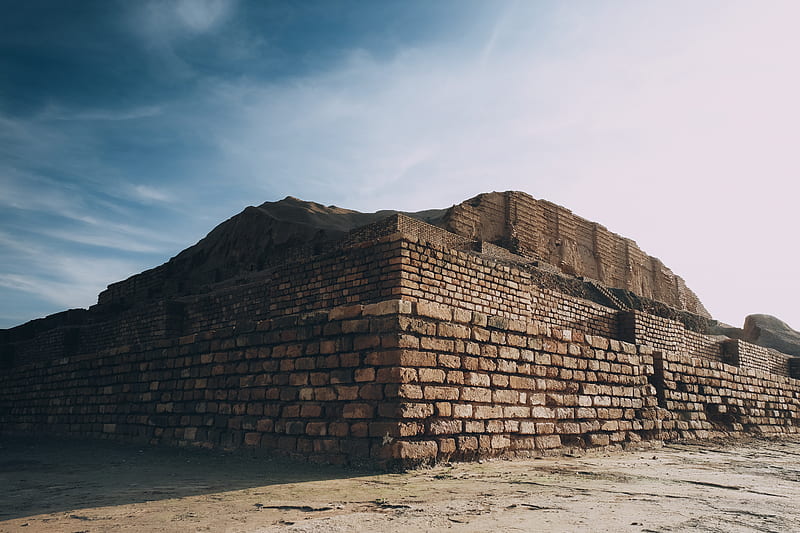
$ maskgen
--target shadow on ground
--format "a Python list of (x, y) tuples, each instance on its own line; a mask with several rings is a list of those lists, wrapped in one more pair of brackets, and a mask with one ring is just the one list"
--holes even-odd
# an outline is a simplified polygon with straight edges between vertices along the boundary
[(307, 464), (283, 458), (255, 457), (203, 450), (166, 448), (123, 444), (106, 441), (0, 436), (0, 521), (85, 508), (129, 504), (238, 490), (262, 486), (361, 477), (375, 472), (325, 465)]

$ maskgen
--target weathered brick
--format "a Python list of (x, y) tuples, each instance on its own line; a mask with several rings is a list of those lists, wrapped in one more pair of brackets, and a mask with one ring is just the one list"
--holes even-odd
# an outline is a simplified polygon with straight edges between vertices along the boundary
[(371, 418), (374, 413), (374, 409), (371, 405), (362, 403), (351, 403), (345, 405), (343, 411), (343, 418)]

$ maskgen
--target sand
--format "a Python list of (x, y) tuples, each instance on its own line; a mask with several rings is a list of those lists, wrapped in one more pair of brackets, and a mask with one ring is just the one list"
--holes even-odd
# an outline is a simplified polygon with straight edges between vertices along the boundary
[(175, 532), (198, 531), (224, 532), (433, 531), (602, 531), (627, 532), (706, 531), (800, 531), (800, 510), (796, 505), (800, 492), (800, 438), (691, 442), (569, 457), (483, 461), (479, 463), (442, 465), (401, 474), (388, 474), (211, 452), (131, 446), (101, 441), (43, 440), (2, 437), (0, 441), (0, 532)]

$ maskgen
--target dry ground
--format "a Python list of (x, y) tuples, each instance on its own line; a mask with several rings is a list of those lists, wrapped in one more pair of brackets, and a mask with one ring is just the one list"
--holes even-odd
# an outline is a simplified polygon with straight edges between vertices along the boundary
[(778, 440), (756, 439), (675, 444), (610, 453), (594, 453), (581, 456), (446, 465), (400, 474), (385, 474), (196, 451), (138, 447), (102, 442), (5, 438), (0, 438), (0, 532), (128, 532), (411, 531), (609, 531), (651, 532), (684, 531), (763, 531), (776, 532), (800, 531), (800, 437)]

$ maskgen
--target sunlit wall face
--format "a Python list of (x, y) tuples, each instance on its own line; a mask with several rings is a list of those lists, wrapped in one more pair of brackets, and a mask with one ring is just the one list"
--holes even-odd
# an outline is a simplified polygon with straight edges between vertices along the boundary
[(0, 26), (0, 328), (65, 308), (91, 305), (104, 285), (163, 262), (247, 205), (291, 196), (368, 211), (387, 208), (411, 210), (449, 206), (482, 191), (516, 189), (559, 203), (630, 238), (685, 278), (715, 317), (738, 326), (748, 313), (771, 313), (800, 328), (792, 230), (798, 226), (793, 204), (800, 165), (794, 144), (800, 115), (797, 57), (800, 39), (793, 26), (800, 12), (797, 2), (352, 2), (284, 3), (212, 1), (142, 2), (111, 9), (103, 3), (65, 6), (58, 2), (13, 10)]

